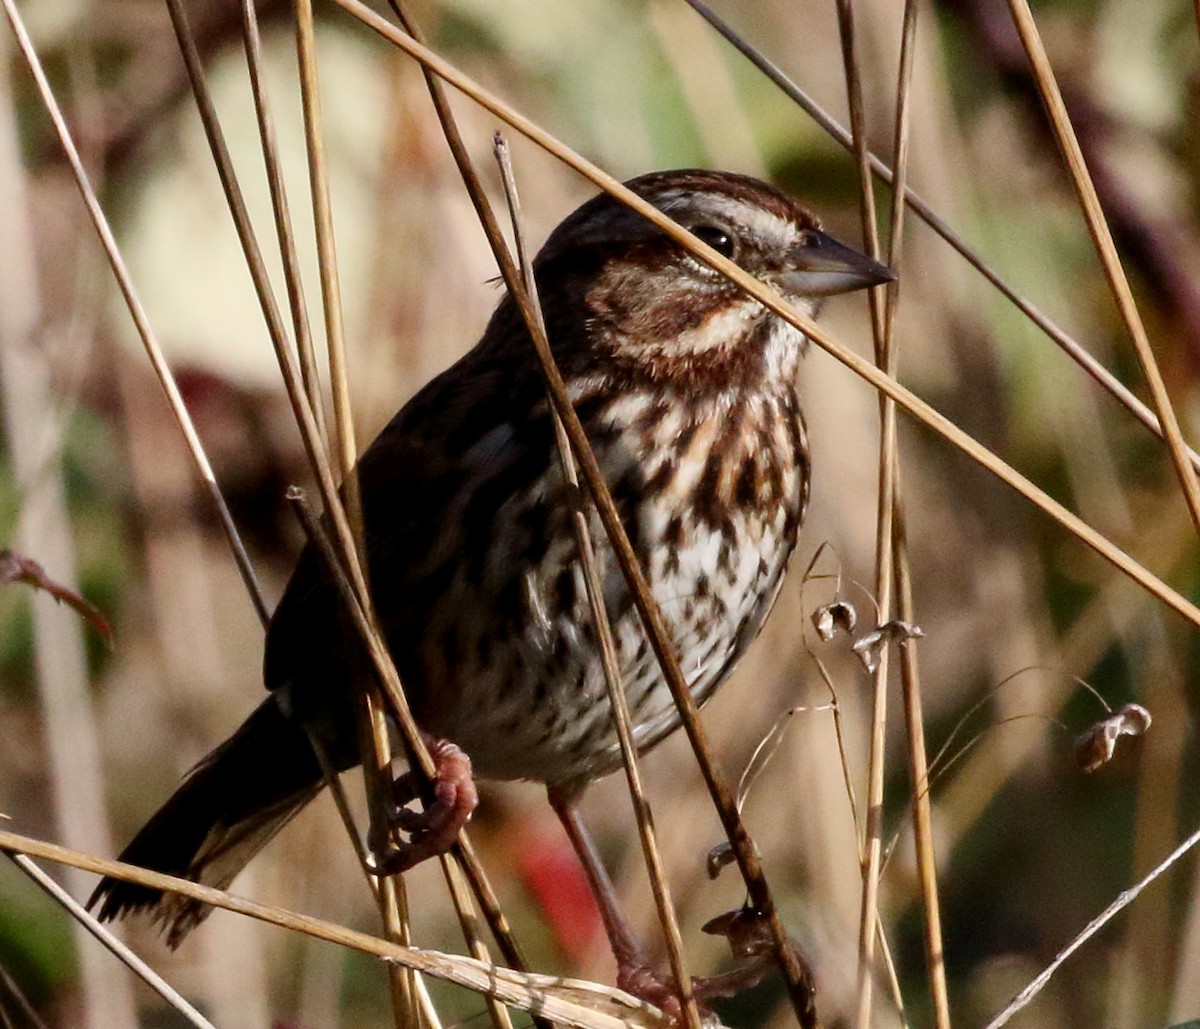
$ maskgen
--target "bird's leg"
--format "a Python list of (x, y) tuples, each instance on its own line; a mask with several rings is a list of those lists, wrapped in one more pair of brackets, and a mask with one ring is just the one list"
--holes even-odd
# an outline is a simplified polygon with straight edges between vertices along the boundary
[[(385, 831), (389, 837), (381, 867), (384, 874), (395, 874), (408, 870), (427, 858), (447, 852), (454, 844), (461, 829), (466, 825), (478, 803), (478, 794), (472, 775), (470, 758), (458, 747), (449, 741), (427, 737), (425, 741), (435, 766), (435, 773), (431, 784), (432, 798), (426, 801), (422, 812), (404, 806), (423, 795), (420, 781), (411, 770), (398, 777), (393, 788), (393, 808)], [(400, 829), (408, 835), (407, 841), (397, 845), (392, 838), (393, 829)]]
[(550, 785), (547, 791), (550, 804), (558, 817), (581, 864), (598, 907), (618, 968), (638, 962), (645, 963), (639, 947), (634, 943), (631, 930), (617, 903), (614, 886), (601, 860), (592, 837), (581, 820), (575, 801), (578, 795)]
[(548, 786), (548, 798), (565, 831), (582, 866), (600, 913), (617, 966), (617, 988), (652, 1004), (677, 1024), (682, 1023), (682, 1012), (677, 985), (669, 975), (664, 975), (651, 965), (633, 938), (632, 932), (618, 905), (614, 886), (601, 860), (591, 836), (580, 818), (576, 804), (579, 792)]
[[(578, 793), (552, 787), (548, 788), (549, 802), (560, 820), (581, 863), (600, 912), (617, 965), (617, 987), (656, 1006), (677, 1024), (683, 1021), (676, 982), (650, 964), (633, 938), (632, 932), (617, 903), (615, 888), (600, 858), (590, 834), (580, 818), (576, 804)], [(711, 921), (704, 929), (711, 934), (728, 936), (735, 956), (751, 958), (744, 966), (719, 975), (692, 979), (693, 994), (701, 1004), (714, 998), (728, 997), (757, 985), (774, 965), (769, 951), (745, 942), (754, 939), (752, 913), (737, 912)]]

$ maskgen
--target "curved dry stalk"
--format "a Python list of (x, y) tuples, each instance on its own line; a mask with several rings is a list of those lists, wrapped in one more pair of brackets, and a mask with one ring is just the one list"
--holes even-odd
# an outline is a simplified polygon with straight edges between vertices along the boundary
[(1066, 163), (1091, 236), (1094, 242), (1113, 296), (1129, 331), (1140, 364), (1152, 396), (1160, 424), (1196, 530), (1200, 533), (1200, 480), (1189, 456), (1176, 413), (1160, 371), (1126, 277), (1107, 222), (1027, 0), (1009, 0), (1009, 7), (1030, 63), (1043, 104)]
[(399, 964), (426, 975), (493, 997), (505, 1004), (578, 1029), (668, 1029), (659, 1010), (619, 990), (586, 981), (524, 972), (444, 952), (402, 946), (337, 924), (257, 902), (187, 880), (96, 857), (19, 834), (0, 830), (0, 852), (22, 854), (180, 895), (257, 920)]

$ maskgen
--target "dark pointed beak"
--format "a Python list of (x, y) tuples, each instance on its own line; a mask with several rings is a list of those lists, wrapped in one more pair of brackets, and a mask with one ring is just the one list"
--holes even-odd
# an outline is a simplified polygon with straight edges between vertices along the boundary
[(786, 294), (817, 297), (835, 295), (896, 280), (897, 276), (892, 269), (818, 230), (809, 230), (805, 235), (804, 242), (792, 248), (777, 279), (780, 290)]

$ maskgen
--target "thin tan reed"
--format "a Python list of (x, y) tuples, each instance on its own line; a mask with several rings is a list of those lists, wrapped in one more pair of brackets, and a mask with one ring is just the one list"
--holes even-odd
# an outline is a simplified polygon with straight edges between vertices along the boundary
[(352, 513), (358, 506), (354, 496), (357, 486), (351, 473), (357, 457), (353, 428), (353, 419), (345, 363), (345, 344), (340, 281), (322, 123), (322, 108), (311, 0), (293, 0), (297, 55), (310, 189), (310, 199), (314, 220), (323, 313), (334, 407), (336, 438), (335, 452), (345, 489), (348, 493), (347, 506)]
[[(602, 665), (645, 865), (686, 1024), (692, 1029), (700, 1029), (701, 1019), (684, 957), (682, 940), (652, 822), (651, 810), (642, 782), (627, 699), (621, 679), (616, 647), (605, 603), (586, 511), (577, 507), (572, 520), (588, 601), (600, 644)], [(495, 146), (516, 243), (521, 280), (506, 283), (511, 294), (525, 293), (526, 307), (537, 315), (527, 329), (537, 340), (538, 349), (549, 354), (550, 348), (540, 304), (532, 262), (524, 240), (517, 187), (507, 143), (497, 134)], [(566, 431), (557, 414), (554, 419), (557, 446), (565, 480), (578, 490), (579, 480)], [(502, 240), (494, 240), (493, 245), (502, 245)]]
[(356, 0), (334, 0), (343, 9), (534, 142), (658, 226), (683, 247), (736, 284), (778, 316), (803, 331), (806, 336), (878, 390), (891, 397), (912, 416), (929, 427), (1018, 492), (1096, 552), (1190, 622), (1200, 627), (1200, 609), (1149, 571), (1114, 544), (905, 387), (832, 338), (814, 322), (790, 306), (779, 295), (704, 244), (603, 171), (465, 75), (447, 61), (388, 24)]
[(278, 148), (274, 122), (262, 66), (262, 49), (256, 9), (253, 0), (241, 0), (243, 41), (272, 207), (277, 239), (279, 244), (295, 342), (300, 361), (301, 375), (320, 435), (326, 438), (320, 383), (290, 210)]
[[(1163, 438), (1163, 431), (1155, 413), (1076, 340), (1027, 298), (1006, 282), (998, 272), (979, 254), (911, 187), (905, 186), (902, 192), (907, 206), (1053, 342), (1148, 430)], [(784, 93), (799, 106), (838, 144), (849, 151), (854, 145), (852, 134), (779, 68), (748, 42), (701, 0), (684, 0), (694, 10)], [(874, 154), (868, 154), (872, 172), (883, 182), (894, 184), (893, 170)], [(1189, 448), (1188, 455), (1192, 466), (1200, 472), (1200, 454)]]
[(63, 909), (165, 1001), (197, 1029), (216, 1029), (207, 1019), (176, 990), (65, 890), (42, 870), (25, 854), (8, 851), (7, 856)]
[[(366, 570), (361, 504), (356, 470), (357, 450), (347, 369), (339, 271), (324, 140), (322, 106), (311, 0), (294, 0), (293, 10), (311, 204), (314, 221), (335, 428), (334, 450), (345, 507), (360, 566)], [(373, 761), (364, 760), (362, 767), (368, 797), (372, 798), (372, 823), (386, 825), (386, 794), (391, 782), (391, 746), (374, 689), (365, 689), (359, 697), (362, 754), (373, 754)], [(376, 894), (387, 936), (399, 944), (409, 939), (409, 928), (399, 909), (399, 891), (402, 887), (379, 876)], [(411, 1025), (415, 1009), (411, 974), (395, 967), (388, 972), (396, 1029)], [(307, 385), (312, 408), (318, 413), (322, 406), (318, 383), (314, 374)], [(495, 1029), (508, 1029), (505, 1018), (492, 1009)], [(478, 940), (468, 935), (468, 945), (478, 949)], [(465, 912), (460, 911), (460, 920), (469, 925)], [(370, 600), (364, 596), (364, 604), (369, 608)], [(456, 909), (460, 899), (454, 895)]]
[[(857, 1024), (860, 1029), (870, 1029), (875, 975), (875, 941), (884, 932), (877, 913), (882, 845), (888, 688), (891, 646), (883, 645), (872, 675), (872, 713), (867, 775), (866, 814), (861, 855), (863, 866), (859, 921), (857, 987)], [(839, 0), (836, 5), (856, 162), (859, 174), (860, 213), (863, 239), (868, 254), (877, 261), (881, 257), (867, 144), (861, 73), (858, 61), (852, 0)], [(892, 607), (892, 522), (895, 505), (895, 475), (897, 467), (895, 403), (881, 395), (877, 499), (874, 594), (881, 623), (889, 620)], [(876, 365), (894, 375), (886, 333), (882, 287), (868, 290)]]
[(1044, 106), (1063, 156), (1113, 296), (1127, 327), (1154, 402), (1154, 407), (1196, 529), (1200, 533), (1200, 480), (1190, 459), (1175, 410), (1160, 371), (1094, 186), (1027, 0), (1009, 0), (1009, 7), (1029, 60)]
[(193, 424), (131, 278), (83, 164), (76, 146), (14, 0), (3, 0), (5, 13), (66, 156), (76, 183), (156, 376), (183, 435), (191, 459), (216, 511), (246, 588), (257, 611), (264, 621), (268, 617), (265, 601), (249, 558)]
[(253, 902), (230, 893), (124, 863), (102, 859), (29, 837), (0, 830), (0, 851), (45, 860), (188, 897), (206, 904), (401, 964), (427, 975), (497, 998), (503, 1003), (579, 1029), (667, 1029), (661, 1012), (623, 992), (584, 981), (528, 973), (433, 950), (408, 948), (332, 923), (273, 906)]
[[(950, 1029), (951, 1025), (930, 802), (917, 638), (908, 637), (899, 643), (902, 690), (908, 741), (907, 753), (913, 792), (914, 845), (923, 906), (923, 931), (928, 979), (936, 1029)], [(909, 139), (910, 103), (918, 11), (915, 0), (906, 0), (902, 27), (893, 154), (894, 175), (889, 240), (889, 264), (898, 274), (901, 270), (905, 224)], [(900, 485), (899, 453), (893, 431), (891, 459), (896, 462), (893, 497), (892, 554), (897, 613), (902, 622), (917, 625), (908, 555), (904, 501)], [(884, 368), (894, 377), (897, 373), (899, 353), (892, 334), (902, 285), (899, 280), (889, 285), (884, 330)]]

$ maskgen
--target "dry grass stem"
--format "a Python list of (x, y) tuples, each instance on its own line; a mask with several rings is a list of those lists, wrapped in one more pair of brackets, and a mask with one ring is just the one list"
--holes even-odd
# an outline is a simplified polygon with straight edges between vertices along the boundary
[[(882, 819), (885, 775), (885, 752), (890, 646), (882, 645), (873, 673), (872, 708), (864, 836), (860, 858), (863, 868), (859, 922), (857, 981), (857, 1024), (860, 1029), (870, 1029), (875, 971), (874, 951), (877, 935), (884, 931), (877, 912), (883, 829)], [(852, 0), (838, 0), (837, 13), (855, 156), (859, 173), (860, 213), (864, 243), (868, 254), (878, 261), (880, 254), (873, 190), (868, 160), (861, 74), (857, 59)], [(881, 624), (890, 618), (892, 586), (892, 517), (895, 503), (896, 427), (894, 402), (881, 395), (874, 592)], [(890, 373), (881, 286), (868, 289), (876, 363)]]
[(341, 784), (340, 775), (330, 760), (318, 736), (310, 729), (305, 729), (306, 735), (321, 769), (326, 784), (329, 788), (338, 813), (369, 887), (375, 892), (376, 887), (368, 853), (357, 829), (347, 796)]
[(985, 1029), (998, 1029), (1008, 1023), (1013, 1016), (1029, 1004), (1042, 990), (1059, 967), (1077, 950), (1118, 914), (1127, 907), (1150, 885), (1200, 842), (1200, 829), (1196, 829), (1164, 859), (1134, 885), (1123, 891), (1066, 946), (1055, 957), (1005, 1008), (986, 1025)]
[(225, 910), (400, 964), (426, 975), (496, 998), (510, 1006), (580, 1029), (665, 1029), (662, 1012), (618, 990), (589, 982), (553, 976), (531, 974), (443, 952), (402, 946), (337, 924), (246, 899), (184, 879), (153, 872), (120, 862), (106, 860), (0, 829), (0, 851), (29, 856), (179, 894)]
[(293, 0), (297, 56), (312, 210), (314, 221), (322, 302), (336, 430), (336, 451), (352, 527), (357, 506), (357, 484), (352, 472), (356, 459), (353, 419), (345, 365), (345, 344), (340, 283), (322, 123), (322, 111), (311, 0)]
[[(659, 663), (677, 705), (681, 721), (737, 859), (753, 905), (769, 928), (775, 955), (783, 972), (798, 1019), (805, 1026), (815, 1024), (811, 980), (787, 937), (763, 875), (757, 853), (740, 817), (733, 792), (713, 762), (705, 731), (699, 721), (697, 707), (668, 642), (669, 636), (620, 519), (607, 486), (545, 340), (534, 333), (532, 337), (553, 404), (566, 430), (594, 502)], [(505, 280), (518, 283), (517, 271), (475, 175), (463, 175)], [(431, 54), (417, 39), (404, 35), (366, 9), (352, 11), (387, 38), (405, 41), (416, 53)], [(528, 327), (536, 324), (537, 316), (523, 290), (512, 294)], [(431, 59), (426, 66), (443, 78), (462, 76), (438, 59)], [(639, 198), (597, 170), (593, 170), (617, 188), (620, 199)], [(522, 118), (518, 130), (528, 134), (530, 124)], [(667, 219), (677, 232), (692, 238), (687, 232)]]
[[(1163, 430), (1155, 413), (1082, 345), (1034, 304), (1015, 289), (938, 214), (927, 201), (909, 186), (900, 191), (909, 208), (1068, 356), (1151, 432), (1163, 439)], [(778, 67), (749, 43), (701, 0), (685, 0), (694, 10), (787, 96), (799, 106), (839, 145), (848, 150), (854, 147), (853, 135)], [(868, 154), (871, 170), (881, 181), (894, 185), (894, 170), (874, 154)], [(1200, 454), (1190, 447), (1187, 451), (1191, 465), (1200, 472)]]
[[(903, 701), (908, 739), (907, 750), (913, 793), (914, 840), (917, 867), (922, 889), (923, 925), (927, 971), (936, 1029), (950, 1029), (951, 1023), (945, 965), (930, 801), (917, 642), (912, 636), (899, 643)], [(893, 162), (894, 173), (889, 241), (889, 266), (900, 273), (904, 240), (911, 105), (910, 100), (916, 41), (917, 7), (915, 0), (906, 0), (902, 25)], [(893, 465), (892, 557), (898, 619), (909, 624), (917, 624), (907, 546), (905, 508), (900, 482), (899, 454), (893, 432), (891, 458)], [(894, 344), (893, 333), (901, 286), (900, 279), (888, 284), (884, 332), (884, 367), (893, 377), (897, 374), (898, 350)], [(894, 409), (887, 412), (894, 420)]]
[(8, 851), (7, 856), (63, 909), (148, 986), (190, 1023), (200, 1029), (215, 1029), (212, 1023), (95, 917), (24, 854)]
[(262, 64), (262, 47), (254, 0), (241, 0), (243, 41), (276, 231), (283, 267), (285, 284), (302, 378), (320, 435), (326, 437), (319, 376), (308, 314), (295, 237), (281, 164), (274, 121), (269, 102)]
[[(472, 958), (484, 965), (492, 965), (490, 955), (480, 936), (478, 919), (475, 914), (468, 888), (460, 869), (450, 856), (443, 854), (438, 858), (461, 930)], [(498, 998), (488, 995), (484, 995), (485, 1004), (494, 1029), (512, 1029), (512, 1023), (508, 1010)]]
[(183, 435), (191, 458), (214, 507), (251, 600), (264, 624), (268, 617), (265, 601), (250, 560), (173, 376), (150, 324), (109, 225), (84, 167), (79, 153), (14, 0), (3, 0), (4, 11), (68, 161), (74, 179), (156, 376)]
[[(311, 200), (316, 240), (335, 429), (335, 451), (344, 502), (360, 568), (367, 569), (359, 485), (356, 471), (357, 449), (346, 362), (341, 292), (322, 119), (322, 108), (311, 2), (295, 0), (296, 45)], [(387, 794), (391, 784), (391, 750), (386, 724), (377, 711), (379, 700), (370, 686), (359, 696), (362, 764), (367, 794), (372, 803), (372, 825), (386, 825)], [(409, 928), (399, 908), (399, 886), (380, 876), (376, 896), (387, 937), (400, 944), (409, 940)], [(415, 1023), (411, 974), (394, 967), (389, 972), (393, 1017), (398, 1029)], [(318, 413), (322, 406), (318, 380), (312, 373), (307, 384), (311, 407)], [(494, 1017), (495, 1029), (506, 1029), (506, 1018)], [(367, 612), (371, 611), (368, 593), (361, 598)], [(468, 934), (468, 945), (478, 948), (478, 940)], [(456, 909), (462, 900), (452, 892)], [(467, 922), (466, 913), (460, 909), (460, 920)], [(376, 854), (376, 867), (380, 867), (381, 854)]]
[(805, 333), (807, 337), (872, 386), (891, 397), (912, 416), (954, 445), (1059, 523), (1081, 541), (1190, 622), (1200, 627), (1200, 608), (1161, 581), (1146, 568), (919, 397), (866, 360), (849, 350), (772, 290), (709, 247), (618, 182), (417, 41), (400, 32), (356, 0), (334, 0), (342, 8), (535, 143), (654, 223), (684, 248), (736, 284), (765, 307)]
[[(931, 808), (923, 707), (920, 683), (917, 640), (909, 639), (900, 644), (901, 681), (908, 740), (909, 773), (913, 792), (911, 807), (924, 918), (923, 925), (928, 979), (936, 1029), (950, 1029), (951, 1024)], [(912, 621), (915, 617), (912, 581), (907, 556), (907, 534), (903, 509), (897, 509), (894, 526), (898, 613), (901, 620)]]
[[(372, 826), (386, 826), (391, 779), (391, 749), (387, 726), (376, 691), (368, 685), (357, 698), (360, 753), (362, 757), (362, 770)], [(405, 946), (411, 942), (408, 922), (400, 910), (400, 892), (403, 888), (402, 880), (397, 877), (377, 875), (388, 836), (382, 833), (371, 837), (379, 841), (381, 849), (375, 853), (375, 869), (363, 864), (368, 876), (376, 875), (374, 894), (387, 939)], [(396, 1029), (417, 1026), (410, 969), (389, 968), (389, 986)], [(345, 824), (347, 831), (354, 834), (357, 850), (360, 845), (353, 822)], [(316, 741), (312, 733), (309, 740)]]
[[(364, 781), (372, 825), (386, 826), (388, 790), (391, 785), (391, 747), (386, 716), (376, 689), (368, 688), (362, 692), (359, 708), (361, 747)], [(377, 880), (376, 898), (387, 939), (406, 946), (412, 943), (405, 884), (402, 876), (381, 876)], [(413, 972), (406, 968), (389, 968), (389, 978), (393, 1015), (399, 1028), (420, 1029), (421, 1023)], [(380, 864), (381, 853), (375, 853), (376, 867)]]
[(1135, 302), (1103, 211), (1027, 0), (1009, 0), (1009, 7), (1029, 60), (1044, 106), (1065, 160), (1090, 233), (1095, 244), (1114, 298), (1128, 329), (1154, 402), (1154, 406), (1196, 530), (1200, 533), (1200, 481), (1189, 456), (1179, 423)]
[[(686, 1024), (692, 1029), (700, 1029), (701, 1019), (684, 956), (682, 940), (652, 823), (651, 809), (642, 782), (627, 699), (621, 681), (618, 656), (605, 603), (586, 511), (578, 506), (573, 514), (572, 524), (584, 577), (585, 590), (600, 645), (602, 665), (644, 861)], [(526, 308), (536, 315), (526, 329), (538, 339), (538, 349), (550, 350), (532, 263), (523, 233), (518, 192), (506, 141), (497, 133), (495, 147), (515, 239), (521, 280), (505, 283), (512, 295), (524, 294), (523, 312)], [(555, 414), (554, 422), (557, 447), (565, 480), (578, 490), (579, 479), (562, 419)]]

